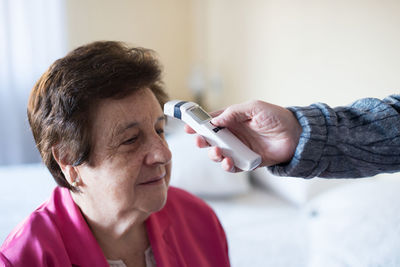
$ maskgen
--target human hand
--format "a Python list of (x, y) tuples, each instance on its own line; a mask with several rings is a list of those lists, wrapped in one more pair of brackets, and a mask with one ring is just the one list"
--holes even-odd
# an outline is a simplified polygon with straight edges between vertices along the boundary
[[(289, 161), (293, 156), (299, 140), (302, 129), (299, 123), (291, 111), (282, 107), (261, 101), (253, 101), (234, 105), (222, 110), (210, 114), (214, 117), (211, 121), (214, 125), (227, 128), (251, 149), (262, 157), (262, 162), (259, 167), (264, 166), (269, 166)], [(232, 158), (223, 157), (221, 148), (217, 147), (212, 147), (208, 154), (210, 159), (216, 162), (221, 162), (222, 168), (227, 171), (232, 172), (237, 172), (242, 170), (235, 168)], [(196, 136), (196, 145), (201, 148), (210, 146), (202, 136)], [(195, 133), (195, 131), (186, 125), (184, 130), (188, 133)]]

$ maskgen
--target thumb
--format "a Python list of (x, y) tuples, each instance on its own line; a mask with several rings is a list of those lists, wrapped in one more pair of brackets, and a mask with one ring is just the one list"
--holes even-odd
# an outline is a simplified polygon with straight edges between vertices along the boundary
[(226, 127), (230, 124), (234, 122), (243, 122), (252, 119), (253, 111), (253, 105), (250, 104), (252, 103), (242, 103), (244, 104), (239, 104), (233, 105), (229, 107), (222, 111), (214, 112), (217, 116), (212, 119), (211, 121), (214, 125)]

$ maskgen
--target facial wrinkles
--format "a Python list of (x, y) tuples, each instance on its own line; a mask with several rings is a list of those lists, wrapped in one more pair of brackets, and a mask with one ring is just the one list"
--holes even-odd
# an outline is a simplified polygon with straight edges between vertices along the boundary
[[(165, 146), (163, 137), (156, 131), (163, 128), (162, 127), (162, 126), (155, 124), (157, 125), (150, 125), (148, 126), (152, 128), (147, 128), (147, 130), (142, 132), (141, 138), (139, 138), (138, 142), (139, 142), (138, 146), (137, 153), (141, 160), (143, 164), (147, 164), (146, 158), (154, 154), (155, 153), (165, 153), (161, 150), (163, 150)], [(162, 122), (158, 122), (158, 124), (160, 123)]]
[[(94, 164), (100, 164), (104, 160), (111, 162), (118, 160), (123, 161), (118, 164), (132, 164), (132, 156), (143, 158), (146, 155), (140, 155), (155, 148), (151, 143), (157, 141), (156, 139), (152, 140), (147, 139), (155, 137), (162, 138), (156, 131), (164, 128), (164, 122), (157, 119), (164, 116), (160, 107), (154, 108), (153, 103), (143, 102), (136, 103), (134, 108), (131, 103), (122, 102), (112, 103), (113, 99), (111, 102), (103, 102), (99, 108), (101, 114), (97, 114), (98, 118), (104, 118), (102, 121), (98, 122), (95, 128), (96, 135), (93, 139), (98, 141), (94, 143), (95, 149), (93, 155), (95, 156)], [(133, 144), (123, 145), (124, 139), (128, 139), (134, 135), (138, 135), (138, 140)], [(121, 133), (120, 130), (134, 122), (138, 124), (132, 129), (127, 129)], [(135, 95), (140, 98), (149, 93), (148, 91), (144, 90)], [(122, 157), (117, 157), (118, 154)]]
[[(127, 130), (127, 134), (122, 134), (123, 138), (117, 138), (119, 145), (118, 143), (115, 147), (114, 144), (108, 152), (107, 159), (108, 160), (122, 166), (129, 164), (130, 165), (138, 165), (144, 163), (145, 158), (149, 155), (153, 155), (153, 153), (165, 153), (164, 148), (165, 150), (166, 144), (164, 138), (156, 131), (164, 129), (163, 122), (157, 120), (154, 124), (154, 120), (152, 116), (146, 116), (146, 118), (139, 123), (138, 126), (134, 126), (138, 129), (131, 129)], [(134, 143), (125, 145), (120, 143), (124, 141), (126, 138), (130, 138), (131, 135), (138, 135), (138, 139)], [(113, 162), (117, 160), (121, 162)], [(164, 158), (164, 155), (160, 156)]]
[(98, 141), (94, 142), (95, 146), (95, 154), (97, 154), (97, 163), (102, 160), (110, 160), (115, 157), (123, 141), (127, 134), (126, 131), (133, 131), (128, 129), (129, 130), (122, 131), (124, 126), (125, 126), (124, 122), (130, 119), (127, 114), (131, 114), (122, 103), (118, 103), (110, 108), (108, 105), (106, 109), (101, 109), (104, 115), (100, 114), (99, 113), (99, 117), (104, 117), (103, 121), (99, 122), (95, 125), (96, 135), (93, 139)]

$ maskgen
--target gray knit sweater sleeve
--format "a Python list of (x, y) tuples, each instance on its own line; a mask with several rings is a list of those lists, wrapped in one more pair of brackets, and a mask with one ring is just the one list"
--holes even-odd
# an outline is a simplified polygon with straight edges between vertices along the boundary
[(268, 167), (275, 175), (309, 178), (313, 177), (350, 178), (372, 176), (379, 173), (388, 173), (400, 171), (400, 95), (393, 95), (382, 100), (371, 98), (361, 99), (349, 106), (333, 108), (321, 103), (317, 103), (307, 107), (290, 107), (289, 109), (295, 114), (303, 129), (294, 157), (289, 163)]

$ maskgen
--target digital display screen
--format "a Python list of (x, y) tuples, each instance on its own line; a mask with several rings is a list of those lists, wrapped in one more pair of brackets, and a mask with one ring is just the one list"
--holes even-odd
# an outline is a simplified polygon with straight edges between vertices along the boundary
[(197, 119), (199, 122), (210, 119), (212, 118), (200, 107), (195, 107), (189, 110), (189, 112), (193, 114)]

